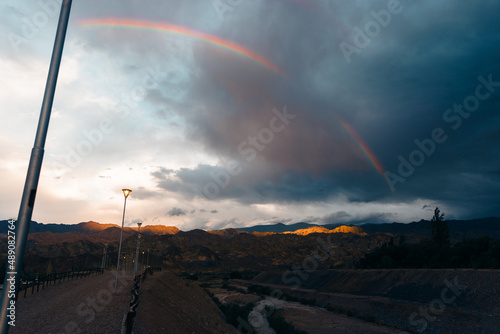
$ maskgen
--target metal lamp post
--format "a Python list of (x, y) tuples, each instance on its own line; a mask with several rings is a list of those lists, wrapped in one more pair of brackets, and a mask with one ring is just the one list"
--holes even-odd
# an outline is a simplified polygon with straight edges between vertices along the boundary
[(64, 0), (62, 3), (52, 55), (37, 130), (34, 144), (31, 154), (25, 183), (16, 225), (15, 237), (16, 241), (14, 253), (14, 261), (7, 266), (3, 289), (0, 299), (0, 334), (8, 333), (10, 326), (15, 326), (15, 318), (7, 308), (17, 307), (16, 303), (20, 280), (21, 271), (23, 267), (24, 255), (29, 232), (29, 226), (31, 221), (44, 153), (44, 149), (57, 80), (68, 23), (72, 0)]
[(138, 227), (138, 234), (137, 241), (136, 254), (134, 268), (134, 278), (135, 276), (137, 271), (138, 265), (139, 254), (140, 240), (141, 237), (140, 232), (140, 228), (142, 224), (143, 223), (139, 222), (137, 223)]
[(122, 219), (122, 223), (120, 237), (118, 254), (118, 258), (116, 271), (115, 282), (115, 292), (116, 292), (118, 280), (118, 276), (119, 270), (121, 251), (122, 243), (123, 232), (126, 203), (127, 198), (132, 191), (133, 190), (127, 189), (122, 189), (125, 198), (124, 201), (124, 206)]

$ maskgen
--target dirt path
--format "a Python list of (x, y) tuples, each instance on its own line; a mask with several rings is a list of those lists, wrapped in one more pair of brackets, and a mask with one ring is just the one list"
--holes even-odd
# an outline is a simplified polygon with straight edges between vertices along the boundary
[(222, 314), (208, 295), (195, 283), (182, 279), (167, 271), (161, 271), (147, 277), (141, 285), (137, 312), (134, 329), (135, 334), (156, 333), (183, 334), (187, 333), (206, 334), (236, 334), (235, 328), (227, 324), (223, 319)]
[(57, 283), (33, 295), (18, 299), (16, 317), (16, 326), (12, 328), (9, 333), (119, 333), (121, 328), (124, 313), (127, 311), (130, 299), (130, 290), (132, 286), (133, 271), (120, 272), (117, 289), (117, 293), (114, 292), (115, 272), (107, 271), (103, 274), (67, 282)]

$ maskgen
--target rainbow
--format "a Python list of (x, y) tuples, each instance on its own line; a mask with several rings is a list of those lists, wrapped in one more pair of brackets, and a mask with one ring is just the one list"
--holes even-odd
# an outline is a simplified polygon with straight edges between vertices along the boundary
[(230, 41), (224, 40), (216, 36), (211, 35), (188, 28), (167, 23), (148, 22), (139, 20), (121, 19), (108, 18), (106, 19), (81, 20), (78, 25), (89, 27), (98, 28), (132, 29), (155, 31), (162, 31), (174, 34), (188, 36), (240, 55), (252, 60), (268, 68), (281, 75), (286, 76), (286, 73), (270, 61), (256, 53)]
[(374, 154), (370, 149), (364, 142), (363, 140), (351, 126), (343, 119), (339, 115), (333, 114), (338, 121), (344, 128), (354, 140), (358, 146), (370, 162), (381, 175), (384, 176), (384, 169), (382, 165)]

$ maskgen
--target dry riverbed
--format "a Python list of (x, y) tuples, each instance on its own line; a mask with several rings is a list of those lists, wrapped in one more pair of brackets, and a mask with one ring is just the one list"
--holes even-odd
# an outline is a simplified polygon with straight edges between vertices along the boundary
[[(242, 305), (252, 302), (257, 303), (253, 311), (260, 313), (265, 313), (264, 306), (267, 305), (283, 311), (284, 319), (298, 330), (302, 330), (310, 334), (318, 334), (337, 333), (344, 334), (362, 333), (389, 334), (400, 333), (401, 331), (391, 328), (375, 324), (344, 315), (331, 312), (323, 308), (305, 305), (295, 302), (291, 302), (268, 297), (262, 297), (252, 294), (228, 290), (221, 288), (210, 288), (209, 290), (222, 304), (235, 303)], [(273, 333), (265, 325), (256, 315), (251, 313), (250, 316), (254, 323), (249, 322), (256, 327), (257, 334), (264, 333)]]

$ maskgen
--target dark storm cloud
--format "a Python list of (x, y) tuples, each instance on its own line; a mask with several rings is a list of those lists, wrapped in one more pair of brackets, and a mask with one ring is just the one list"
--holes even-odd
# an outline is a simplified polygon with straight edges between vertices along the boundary
[[(234, 175), (230, 174), (233, 169), (224, 165), (220, 166), (200, 165), (193, 169), (183, 168), (179, 170), (171, 177), (161, 176), (159, 172), (155, 173), (160, 188), (170, 191), (183, 194), (187, 198), (200, 197), (210, 200), (233, 199), (246, 204), (303, 201), (320, 201), (334, 194), (342, 194), (353, 202), (361, 202), (367, 199), (376, 200), (375, 196), (369, 191), (370, 187), (374, 188), (378, 185), (384, 185), (384, 181), (380, 175), (373, 173), (363, 174), (356, 176), (345, 173), (323, 175), (321, 178), (310, 173), (284, 172), (276, 174), (268, 170), (268, 164), (264, 161), (259, 164), (239, 164), (240, 172)], [(359, 178), (364, 180), (365, 188), (359, 189), (355, 192), (352, 191), (352, 183), (359, 182)], [(335, 189), (332, 188), (331, 184), (335, 184)], [(382, 191), (388, 191), (384, 187)]]
[(152, 176), (156, 177), (154, 178), (162, 179), (162, 180), (166, 179), (166, 177), (174, 172), (174, 170), (170, 169), (165, 169), (167, 168), (160, 167), (158, 171), (152, 172)]
[(344, 211), (338, 211), (322, 218), (322, 221), (326, 223), (332, 222), (336, 222), (344, 220), (349, 220), (347, 219), (351, 218), (351, 215)]
[(144, 200), (152, 198), (156, 198), (162, 196), (159, 193), (148, 189), (144, 187), (137, 187), (139, 188), (133, 190), (133, 196), (135, 199)]
[[(387, 9), (389, 1), (373, 1), (358, 7), (352, 2), (328, 2), (328, 18), (313, 9), (301, 8), (298, 2), (271, 1), (235, 11), (214, 34), (242, 44), (274, 62), (289, 75), (281, 76), (255, 62), (204, 45), (196, 46), (193, 56), (200, 69), (192, 79), (183, 114), (189, 138), (204, 144), (207, 151), (225, 160), (235, 160), (242, 170), (219, 185), (211, 175), (220, 175), (226, 170), (221, 161), (219, 166), (204, 165), (175, 171), (175, 177), (165, 177), (158, 182), (162, 189), (199, 196), (207, 184), (216, 183), (219, 189), (213, 199), (230, 198), (247, 203), (323, 200), (337, 194), (345, 194), (352, 201), (406, 202), (421, 198), (444, 202), (452, 206), (467, 204), (467, 210), (476, 215), (499, 215), (498, 196), (500, 158), (497, 152), (500, 102), (500, 67), (497, 61), (500, 57), (498, 2), (401, 2), (402, 10), (365, 45), (347, 61), (339, 45), (343, 42), (355, 45), (355, 28), (365, 29), (367, 23), (375, 20), (371, 13)], [(240, 149), (250, 147), (250, 138), (270, 126), (274, 108), (281, 111), (285, 106), (295, 117), (250, 160)], [(400, 177), (391, 190), (335, 115), (341, 116), (376, 155), (386, 170)], [(423, 157), (423, 163), (404, 175), (398, 172), (399, 156), (407, 160), (418, 147), (415, 140), (422, 142), (433, 137), (433, 129), (442, 129), (440, 144), (434, 142)], [(457, 120), (457, 113), (445, 113), (475, 94), (482, 82), (481, 93), (490, 92), (489, 97), (481, 100), (477, 110)], [(493, 83), (486, 88), (484, 81)]]
[(343, 211), (341, 211), (322, 217), (316, 220), (322, 225), (327, 224), (336, 224), (343, 223), (347, 222), (351, 224), (359, 225), (367, 223), (382, 223), (393, 222), (397, 220), (397, 217), (392, 213), (373, 213), (355, 217), (352, 216)]
[(186, 215), (186, 211), (180, 208), (173, 207), (170, 211), (167, 212), (167, 215), (172, 216), (179, 216)]
[(431, 211), (432, 211), (432, 206), (428, 205), (423, 205), (422, 208), (422, 210)]

